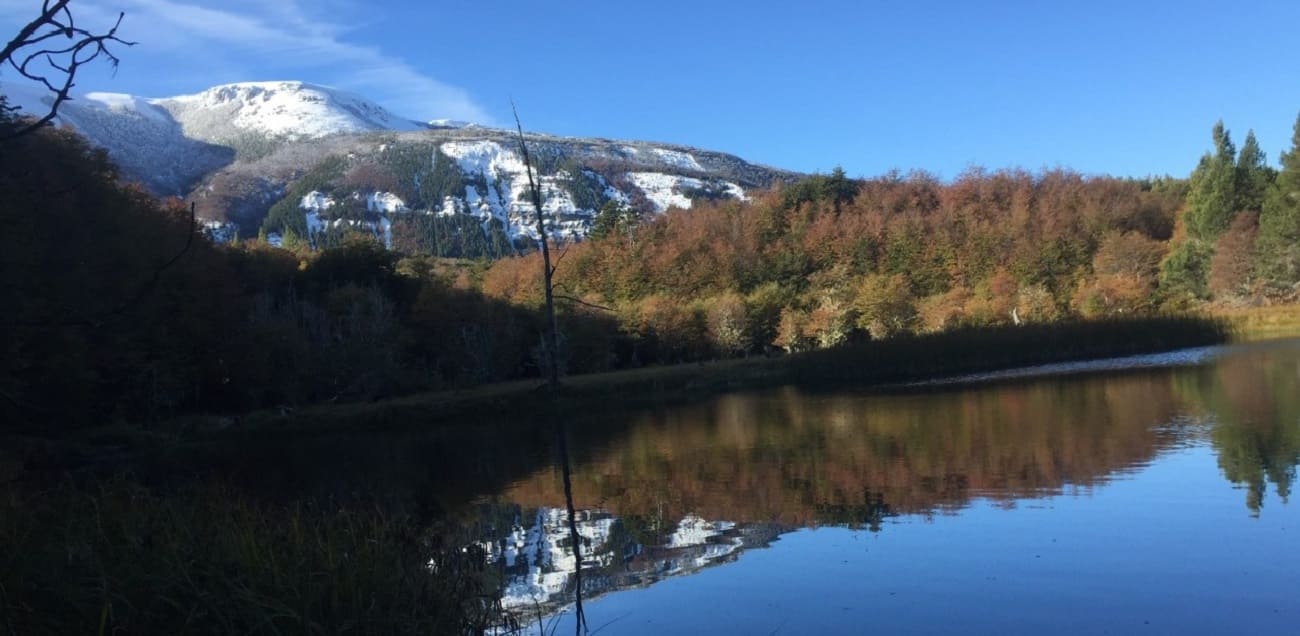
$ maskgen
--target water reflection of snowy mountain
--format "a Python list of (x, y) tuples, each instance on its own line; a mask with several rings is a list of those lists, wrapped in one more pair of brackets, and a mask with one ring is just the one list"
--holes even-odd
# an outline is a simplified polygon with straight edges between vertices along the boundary
[[(602, 510), (584, 510), (577, 513), (577, 529), (582, 540), (584, 599), (621, 589), (646, 586), (664, 578), (692, 573), (707, 566), (733, 561), (744, 548), (766, 546), (779, 532), (779, 528), (756, 525), (739, 526), (725, 521), (709, 521), (690, 514), (673, 525), (642, 519), (620, 519)], [(567, 511), (559, 508), (539, 508), (529, 517), (519, 518), (508, 535), (500, 539), (481, 543), (490, 564), (500, 568), (504, 575), (502, 603), (506, 609), (551, 611), (572, 601), (576, 561), (569, 532)]]

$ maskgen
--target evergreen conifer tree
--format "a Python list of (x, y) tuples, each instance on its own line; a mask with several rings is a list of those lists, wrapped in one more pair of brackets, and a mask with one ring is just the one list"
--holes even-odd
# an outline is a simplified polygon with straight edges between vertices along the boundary
[(1214, 152), (1204, 155), (1189, 180), (1189, 189), (1185, 219), (1189, 236), (1194, 239), (1211, 243), (1227, 228), (1236, 211), (1238, 201), (1237, 192), (1238, 174), (1235, 148), (1223, 123), (1219, 120), (1213, 128)]
[(1260, 218), (1257, 244), (1259, 257), (1257, 264), (1257, 275), (1276, 286), (1291, 290), (1300, 280), (1300, 115), (1294, 127), (1291, 150), (1281, 154), (1281, 170), (1267, 191)]
[(1252, 130), (1249, 131), (1238, 156), (1236, 175), (1236, 201), (1234, 213), (1247, 212), (1257, 213), (1261, 210), (1266, 193), (1274, 175), (1272, 170), (1267, 166), (1265, 153), (1262, 152)]
[(595, 239), (602, 238), (611, 234), (629, 232), (635, 223), (635, 214), (616, 201), (612, 199), (605, 202), (592, 221), (588, 236)]
[(296, 251), (305, 250), (309, 247), (307, 241), (302, 237), (292, 228), (285, 228), (281, 237), (281, 242), (280, 247), (290, 251)]

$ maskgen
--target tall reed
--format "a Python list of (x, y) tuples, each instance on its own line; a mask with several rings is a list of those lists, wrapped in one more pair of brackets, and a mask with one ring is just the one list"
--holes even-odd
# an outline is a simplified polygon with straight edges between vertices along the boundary
[(0, 494), (0, 631), (13, 634), (284, 634), (444, 634), (516, 629), (497, 603), (498, 580), (481, 555), (405, 514), (376, 507), (343, 508), (328, 501), (260, 505), (221, 487), (163, 495), (121, 478), (89, 486), (62, 485), (37, 491), (9, 487)]

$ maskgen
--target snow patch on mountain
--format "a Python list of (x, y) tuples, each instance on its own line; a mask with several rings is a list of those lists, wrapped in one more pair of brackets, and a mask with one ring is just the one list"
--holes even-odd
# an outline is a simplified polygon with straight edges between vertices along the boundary
[(137, 116), (150, 120), (157, 125), (165, 127), (175, 127), (175, 122), (167, 111), (146, 99), (127, 94), (99, 92), (93, 92), (85, 95), (83, 99), (88, 103), (95, 104), (107, 111), (118, 114), (130, 116)]
[(628, 174), (629, 179), (644, 192), (647, 198), (655, 207), (655, 211), (661, 213), (673, 208), (690, 209), (693, 202), (681, 193), (679, 188), (683, 185), (702, 185), (699, 180), (691, 178), (652, 172), (633, 172)]
[(427, 122), (429, 127), (434, 128), (451, 128), (455, 129), (473, 127), (477, 127), (478, 124), (466, 121), (447, 119), (435, 119)]
[(334, 199), (319, 191), (312, 191), (303, 196), (299, 204), (299, 208), (305, 210), (318, 212), (327, 210), (335, 204)]
[(688, 153), (679, 151), (661, 148), (652, 148), (652, 153), (663, 163), (674, 168), (701, 171), (704, 169), (698, 162), (694, 156)]
[(187, 136), (212, 141), (226, 140), (241, 133), (256, 133), (288, 139), (314, 138), (337, 134), (383, 131), (415, 131), (426, 127), (393, 114), (382, 107), (356, 95), (332, 88), (295, 81), (238, 83), (214, 87), (196, 94), (149, 101), (167, 110), (179, 123)]
[(366, 206), (368, 211), (387, 213), (400, 213), (408, 211), (406, 204), (402, 199), (393, 193), (378, 191), (366, 194)]
[(706, 181), (698, 178), (653, 172), (631, 172), (627, 175), (634, 185), (642, 191), (658, 213), (662, 213), (672, 208), (691, 209), (694, 203), (688, 192), (713, 192), (741, 200), (747, 200), (746, 192), (737, 184), (726, 181)]
[(311, 191), (302, 197), (298, 205), (304, 212), (309, 240), (314, 240), (317, 234), (332, 228), (347, 227), (368, 233), (382, 240), (385, 246), (391, 248), (392, 240), (391, 219), (386, 215), (407, 212), (408, 209), (402, 200), (395, 195), (386, 192), (354, 193), (351, 197), (358, 201), (364, 200), (367, 211), (382, 214), (376, 219), (366, 220), (330, 218), (329, 210), (338, 204), (333, 198), (319, 191)]
[(447, 142), (440, 147), (443, 153), (456, 160), (461, 171), (467, 174), (479, 174), (487, 176), (506, 176), (521, 175), (525, 173), (526, 168), (521, 158), (512, 151), (505, 149), (498, 142), (487, 140)]
[[(484, 220), (495, 218), (504, 224), (506, 233), (511, 239), (524, 238), (535, 242), (540, 239), (535, 222), (535, 212), (528, 189), (527, 169), (521, 157), (494, 140), (448, 142), (441, 146), (442, 152), (456, 161), (461, 171), (467, 175), (481, 177), (485, 191), (480, 193), (478, 185), (466, 185), (466, 201), (471, 211)], [(534, 178), (542, 192), (543, 213), (550, 221), (547, 234), (550, 238), (574, 240), (583, 236), (593, 211), (578, 208), (561, 180), (569, 175), (563, 174), (542, 176), (534, 173)]]

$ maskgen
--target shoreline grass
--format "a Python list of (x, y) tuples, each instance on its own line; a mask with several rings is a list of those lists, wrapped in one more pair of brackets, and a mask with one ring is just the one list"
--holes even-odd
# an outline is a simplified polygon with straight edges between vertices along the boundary
[[(422, 393), (370, 403), (311, 405), (289, 412), (261, 411), (221, 422), (232, 430), (276, 430), (285, 432), (395, 430), (475, 422), (495, 418), (535, 418), (568, 413), (594, 407), (615, 411), (675, 404), (738, 390), (758, 390), (792, 385), (802, 388), (868, 388), (1034, 365), (1152, 353), (1231, 342), (1235, 334), (1232, 322), (1217, 316), (1195, 315), (1133, 318), (964, 329), (895, 338), (770, 358), (756, 357), (618, 371), (567, 377), (554, 395), (538, 380), (526, 380), (456, 391)], [(200, 418), (188, 428), (213, 428), (212, 421)]]
[(1215, 316), (1231, 324), (1238, 340), (1249, 341), (1296, 336), (1300, 336), (1300, 304), (1287, 304), (1242, 308), (1222, 309), (1211, 312)]
[(217, 487), (162, 494), (126, 479), (116, 478), (91, 485), (62, 484), (37, 490), (0, 487), (0, 628), (16, 634), (211, 633), (324, 633), (355, 634), (518, 633), (520, 627), (495, 598), (499, 582), (480, 554), (462, 547), (470, 542), (448, 542), (456, 533), (437, 530), (400, 510), (361, 506), (348, 509), (327, 500), (274, 505), (253, 502)]
[(1050, 363), (1135, 355), (1225, 343), (1242, 337), (1238, 320), (1216, 315), (1131, 318), (967, 329), (895, 338), (770, 358), (756, 357), (568, 376), (555, 394), (535, 379), (450, 391), (421, 393), (378, 401), (308, 405), (301, 408), (259, 411), (235, 416), (186, 416), (145, 431), (122, 426), (65, 433), (57, 438), (10, 438), (0, 453), (0, 484), (7, 473), (24, 472), (21, 466), (52, 467), (59, 472), (70, 467), (123, 463), (128, 457), (217, 440), (255, 441), (258, 437), (320, 434), (415, 431), (451, 426), (472, 426), (510, 421), (538, 421), (596, 410), (610, 415), (689, 402), (730, 392), (792, 386), (807, 390), (865, 389)]

